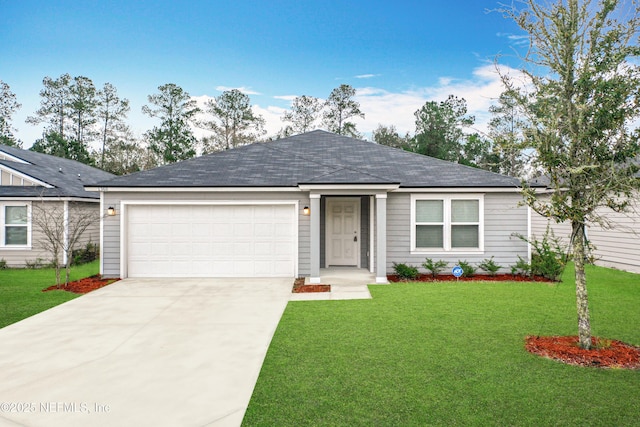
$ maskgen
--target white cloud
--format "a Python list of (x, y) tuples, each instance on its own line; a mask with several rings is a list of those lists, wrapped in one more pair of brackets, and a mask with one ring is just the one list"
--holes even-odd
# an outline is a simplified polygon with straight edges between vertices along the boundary
[(235, 87), (221, 86), (217, 86), (215, 89), (218, 91), (222, 92), (231, 90), (236, 89), (243, 93), (247, 95), (261, 95), (261, 93), (246, 87)]
[[(414, 113), (428, 101), (443, 101), (451, 94), (467, 100), (468, 114), (476, 116), (476, 123), (472, 129), (485, 132), (490, 118), (489, 108), (504, 90), (500, 77), (494, 64), (487, 64), (475, 69), (470, 79), (458, 79), (450, 77), (441, 77), (434, 86), (417, 87), (402, 91), (390, 91), (386, 89), (372, 86), (357, 88), (355, 98), (360, 104), (361, 109), (365, 114), (365, 119), (353, 119), (359, 131), (368, 136), (379, 124), (394, 125), (401, 134), (408, 132), (413, 133), (415, 129), (415, 122)], [(279, 106), (269, 105), (265, 106), (253, 105), (254, 112), (260, 114), (265, 118), (268, 134), (273, 135), (284, 126), (280, 116), (287, 110)], [(516, 76), (520, 73), (516, 69), (505, 67), (500, 67), (500, 73)], [(274, 99), (290, 102), (298, 95), (278, 95)]]
[(513, 45), (520, 46), (525, 46), (529, 44), (529, 35), (517, 35), (510, 33), (505, 33), (499, 32), (495, 35), (502, 38), (506, 38), (510, 41), (511, 41)]
[(284, 127), (284, 123), (281, 119), (282, 115), (288, 110), (282, 107), (272, 106), (262, 107), (258, 105), (254, 105), (252, 108), (254, 114), (259, 114), (264, 118), (266, 123), (265, 126), (268, 136), (276, 135), (280, 129)]
[(359, 79), (367, 79), (380, 76), (379, 74), (362, 74), (360, 75), (353, 76), (356, 78)]
[[(358, 129), (368, 134), (380, 124), (389, 125), (395, 125), (401, 134), (415, 131), (414, 113), (428, 101), (444, 101), (450, 94), (467, 100), (468, 114), (476, 116), (476, 122), (474, 129), (485, 132), (490, 118), (489, 108), (504, 90), (499, 74), (494, 64), (487, 64), (474, 70), (472, 78), (466, 79), (440, 78), (437, 85), (415, 88), (402, 92), (392, 92), (379, 88), (372, 87), (358, 88), (356, 96), (366, 117), (358, 123)], [(518, 74), (517, 70), (502, 66), (499, 72), (513, 75)]]
[(272, 98), (277, 99), (278, 99), (286, 101), (291, 102), (298, 96), (294, 95), (281, 95), (279, 96), (275, 96)]

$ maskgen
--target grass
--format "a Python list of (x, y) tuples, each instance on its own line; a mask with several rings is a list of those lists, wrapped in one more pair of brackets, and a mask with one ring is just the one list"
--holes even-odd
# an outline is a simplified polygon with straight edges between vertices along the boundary
[[(61, 290), (42, 292), (43, 289), (55, 284), (55, 273), (53, 269), (45, 268), (43, 269), (6, 269), (0, 270), (0, 328), (16, 322), (75, 298), (79, 295)], [(71, 271), (71, 281), (97, 274), (99, 270), (99, 260), (90, 263), (73, 267)]]
[[(244, 426), (372, 426), (485, 425), (493, 426), (640, 425), (640, 371), (587, 368), (566, 365), (529, 354), (524, 349), (524, 336), (529, 335), (577, 335), (573, 270), (569, 266), (561, 284), (501, 282), (463, 282), (417, 283), (369, 286), (374, 300), (290, 302), (273, 339), (243, 422)], [(589, 266), (587, 271), (593, 334), (640, 345), (640, 275)]]

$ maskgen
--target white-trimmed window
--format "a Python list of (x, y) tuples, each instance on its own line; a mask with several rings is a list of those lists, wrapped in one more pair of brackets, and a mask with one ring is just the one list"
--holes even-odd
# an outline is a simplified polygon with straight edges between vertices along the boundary
[(411, 200), (411, 243), (413, 252), (476, 252), (484, 250), (483, 210), (483, 195), (426, 195), (414, 194)]
[(24, 248), (30, 246), (31, 240), (30, 206), (28, 204), (12, 203), (4, 203), (0, 205), (0, 223), (1, 227), (0, 236), (0, 246), (5, 248), (16, 247)]

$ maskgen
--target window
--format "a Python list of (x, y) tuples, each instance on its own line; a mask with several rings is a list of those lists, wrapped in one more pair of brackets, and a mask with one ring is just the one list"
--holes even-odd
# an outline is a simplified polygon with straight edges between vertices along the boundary
[(0, 205), (0, 221), (2, 224), (2, 232), (0, 236), (0, 246), (10, 247), (14, 246), (19, 247), (24, 247), (30, 245), (30, 223), (28, 213), (29, 212), (28, 205), (7, 205)]
[(483, 199), (481, 195), (457, 195), (447, 196), (413, 195), (412, 200), (412, 251), (422, 252), (477, 251), (483, 251)]

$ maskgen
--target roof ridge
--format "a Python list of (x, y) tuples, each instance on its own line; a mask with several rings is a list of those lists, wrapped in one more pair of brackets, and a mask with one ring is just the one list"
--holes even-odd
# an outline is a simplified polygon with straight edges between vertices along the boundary
[[(377, 175), (375, 175), (365, 171), (351, 167), (342, 163), (335, 163), (329, 164), (322, 162), (318, 161), (313, 158), (302, 155), (296, 153), (295, 156), (307, 161), (312, 162), (318, 165), (326, 167), (334, 168), (338, 167), (333, 173), (337, 172), (340, 170), (350, 170), (348, 171), (364, 174), (381, 180), (386, 181), (386, 179)], [(286, 150), (272, 146), (267, 147), (281, 153), (287, 153), (287, 150)], [(316, 179), (320, 177), (330, 175), (330, 173), (326, 173), (312, 178), (312, 179)], [(361, 142), (373, 144), (373, 143), (362, 140), (356, 140)], [(319, 132), (326, 132), (321, 130), (315, 130), (311, 132), (321, 131)], [(265, 146), (269, 146), (266, 143)]]

